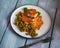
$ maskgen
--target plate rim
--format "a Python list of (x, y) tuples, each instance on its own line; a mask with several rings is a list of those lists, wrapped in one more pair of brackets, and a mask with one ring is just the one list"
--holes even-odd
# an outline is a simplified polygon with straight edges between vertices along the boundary
[(10, 17), (10, 22), (11, 26), (15, 33), (22, 37), (31, 39), (40, 38), (47, 34), (50, 30), (51, 28), (52, 22), (51, 17), (47, 12), (47, 11), (40, 7), (35, 5), (23, 5), (15, 9), (11, 15), (12, 18), (13, 13), (19, 8), (23, 7), (24, 6), (34, 6), (40, 8), (46, 12), (49, 16), (50, 20), (50, 26), (46, 33), (45, 33), (41, 36), (33, 38), (31, 37), (27, 37), (23, 36), (16, 32), (12, 26), (11, 22), (11, 18)]

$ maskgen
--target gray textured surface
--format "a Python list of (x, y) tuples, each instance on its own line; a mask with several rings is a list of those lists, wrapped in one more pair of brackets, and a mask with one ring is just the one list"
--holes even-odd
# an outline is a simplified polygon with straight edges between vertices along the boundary
[[(52, 24), (53, 24), (53, 21), (55, 16), (54, 15), (55, 15), (55, 11), (56, 11), (57, 3), (58, 0), (7, 0), (5, 1), (5, 0), (0, 0), (0, 41), (1, 41), (0, 48), (17, 48), (24, 45), (25, 44), (26, 38), (24, 38), (16, 34), (11, 27), (11, 26), (8, 20), (10, 19), (10, 16), (13, 10), (23, 5), (27, 5), (27, 4), (36, 5), (46, 10), (46, 12), (49, 14), (52, 20)], [(51, 44), (51, 48), (60, 48), (60, 4), (58, 8), (58, 13), (57, 13), (57, 17), (56, 17), (55, 26), (54, 26), (54, 32), (53, 32), (53, 36), (54, 38)], [(52, 25), (51, 28), (49, 32), (50, 32), (45, 35), (46, 35), (40, 38), (37, 39), (27, 39), (27, 41), (26, 44), (29, 44), (33, 42), (37, 41), (47, 37), (46, 37), (51, 36), (51, 29), (52, 29)], [(40, 43), (29, 48), (48, 48), (49, 45), (49, 43)], [(9, 23), (8, 27), (7, 27), (7, 24)], [(17, 7), (15, 8), (15, 7)], [(4, 33), (4, 32), (6, 32)], [(3, 36), (3, 35), (5, 35)], [(2, 37), (4, 37), (2, 38)], [(18, 2), (17, 2), (18, 1)], [(2, 40), (2, 41), (1, 40)]]

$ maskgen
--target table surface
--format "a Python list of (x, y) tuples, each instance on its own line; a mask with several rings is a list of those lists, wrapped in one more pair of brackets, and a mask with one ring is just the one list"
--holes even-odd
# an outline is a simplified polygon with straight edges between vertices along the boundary
[[(23, 45), (32, 43), (45, 38), (48, 37), (53, 37), (53, 38), (52, 42), (50, 39), (50, 42), (46, 43), (39, 43), (35, 45), (30, 47), (31, 48), (60, 48), (60, 15), (59, 17), (60, 13), (60, 7), (59, 3), (60, 5), (60, 0), (0, 0), (0, 48), (17, 48), (23, 46)], [(24, 38), (16, 34), (14, 31), (11, 27), (10, 22), (10, 18), (13, 11), (17, 8), (23, 5), (35, 5), (40, 7), (47, 11), (51, 18), (52, 22), (51, 28), (47, 34), (42, 37), (35, 39), (30, 39)]]

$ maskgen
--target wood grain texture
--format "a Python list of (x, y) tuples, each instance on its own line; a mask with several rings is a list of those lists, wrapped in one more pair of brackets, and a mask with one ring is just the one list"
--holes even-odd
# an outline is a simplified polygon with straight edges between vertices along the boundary
[[(24, 45), (26, 38), (24, 38), (18, 35), (14, 31), (11, 27), (10, 23), (6, 31), (2, 41), (0, 45), (0, 48), (17, 48)], [(20, 7), (20, 6), (22, 6), (22, 5), (27, 5), (27, 4), (38, 5), (40, 7), (46, 10), (49, 14), (52, 20), (52, 24), (53, 24), (54, 16), (56, 10), (56, 6), (57, 6), (57, 0), (39, 0), (39, 3), (38, 0), (20, 0), (18, 1), (16, 8)], [(0, 16), (1, 16), (0, 22), (1, 22), (0, 26), (1, 25), (0, 29), (1, 29), (1, 36), (0, 36), (0, 39), (2, 37), (3, 33), (2, 32), (4, 32), (5, 29), (5, 30), (8, 23), (7, 17), (9, 19), (10, 15), (11, 15), (10, 12), (13, 10), (17, 1), (17, 0), (7, 0), (6, 2), (5, 0), (0, 0), (1, 3), (0, 4), (1, 6), (0, 6), (0, 11), (2, 11), (0, 12)], [(49, 32), (47, 35), (43, 36), (44, 37), (38, 38), (38, 39), (27, 39), (27, 44), (33, 43), (32, 42), (36, 42), (37, 41), (45, 38), (49, 36), (51, 36), (51, 29), (53, 28), (51, 27), (50, 31)], [(49, 45), (49, 43), (44, 43), (44, 44), (43, 43), (40, 43), (29, 48), (48, 48)], [(55, 45), (55, 42), (52, 42), (53, 45), (55, 45), (55, 46), (51, 46), (51, 48), (57, 47), (56, 48), (58, 48), (58, 46), (60, 47), (59, 44), (57, 43), (57, 45)], [(58, 39), (59, 39), (59, 37), (60, 37), (58, 33), (58, 36), (56, 36), (56, 33), (54, 33), (55, 35), (54, 36), (57, 38), (58, 37)], [(3, 24), (2, 24), (2, 20), (5, 20), (3, 21)], [(55, 39), (57, 41), (59, 42), (59, 40)], [(2, 27), (2, 25), (5, 25)], [(8, 5), (10, 5), (9, 7)], [(3, 15), (2, 13), (4, 13)], [(59, 29), (57, 28), (57, 30)], [(58, 32), (59, 33), (60, 30)], [(9, 3), (11, 3), (9, 4)], [(1, 12), (3, 12), (1, 13)], [(5, 16), (7, 16), (5, 17)], [(57, 32), (57, 31), (55, 30)], [(10, 5), (11, 4), (11, 5)], [(58, 12), (59, 12), (59, 11)], [(58, 23), (59, 24), (59, 23)]]
[(56, 17), (54, 29), (53, 36), (54, 39), (51, 43), (51, 48), (60, 48), (60, 0), (59, 1), (58, 8)]
[(37, 5), (38, 0), (21, 0), (20, 4), (19, 1), (17, 7), (25, 5)]
[[(25, 41), (25, 38), (23, 38), (16, 34), (12, 28), (10, 24), (10, 22), (7, 28), (4, 36), (1, 43), (0, 48), (17, 48), (15, 47), (19, 46), (24, 45)], [(18, 1), (21, 2), (21, 0)], [(13, 7), (16, 8), (16, 7), (17, 6)], [(12, 15), (10, 14), (9, 14), (10, 16)], [(9, 19), (11, 18), (9, 17), (8, 15)], [(17, 1), (15, 2), (17, 3)], [(19, 45), (18, 44), (19, 41)], [(13, 0), (13, 1), (14, 1), (15, 0)], [(17, 4), (17, 5), (18, 5), (19, 4)]]
[[(6, 31), (2, 41), (0, 47), (1, 48), (17, 48), (24, 45), (26, 38), (24, 38), (16, 34), (12, 28), (10, 24), (9, 22), (9, 24)], [(36, 1), (37, 3), (37, 0), (31, 0), (31, 3), (30, 0), (19, 0), (16, 7), (17, 8), (21, 6), (22, 6), (22, 3), (24, 5), (28, 3), (29, 4), (33, 4), (34, 6)]]
[[(47, 11), (51, 18), (52, 22), (53, 25), (53, 23), (54, 17), (57, 5), (57, 0), (39, 0), (38, 6), (44, 9), (46, 10), (44, 11)], [(47, 34), (40, 38), (36, 39), (29, 39), (27, 40), (27, 44), (29, 44), (33, 42), (35, 42), (42, 39), (47, 37), (50, 36), (51, 36), (52, 25), (51, 24), (51, 28)], [(49, 44), (50, 43), (43, 44), (45, 43), (41, 43), (36, 45), (32, 47), (29, 48), (34, 48), (39, 47), (37, 48), (41, 47), (39, 48), (48, 48)], [(39, 45), (40, 45), (41, 46), (39, 46)]]
[[(1, 44), (0, 47), (1, 48), (17, 48), (17, 46), (21, 46), (24, 45), (25, 41), (25, 38), (23, 38), (15, 33), (13, 29), (12, 29), (10, 25), (9, 25), (5, 34)], [(18, 45), (18, 43), (19, 43), (19, 44)]]
[[(5, 0), (7, 1), (3, 0), (0, 0), (0, 42), (1, 40), (1, 39), (7, 27), (8, 22), (10, 17), (10, 14), (14, 8), (16, 4), (17, 0), (13, 1), (15, 0)], [(13, 5), (12, 6), (12, 4), (13, 4)]]

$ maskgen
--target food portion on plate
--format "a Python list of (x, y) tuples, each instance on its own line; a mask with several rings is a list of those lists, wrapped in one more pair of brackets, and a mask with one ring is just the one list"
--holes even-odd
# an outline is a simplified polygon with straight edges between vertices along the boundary
[(25, 6), (22, 10), (24, 11), (22, 13), (20, 10), (20, 12), (16, 14), (16, 18), (14, 23), (18, 28), (21, 32), (26, 32), (26, 35), (28, 35), (32, 37), (33, 38), (34, 38), (39, 34), (35, 32), (37, 31), (35, 30), (40, 30), (40, 29), (44, 22), (43, 23), (42, 17), (40, 12), (35, 9), (31, 9), (33, 8), (29, 9), (26, 7)]

